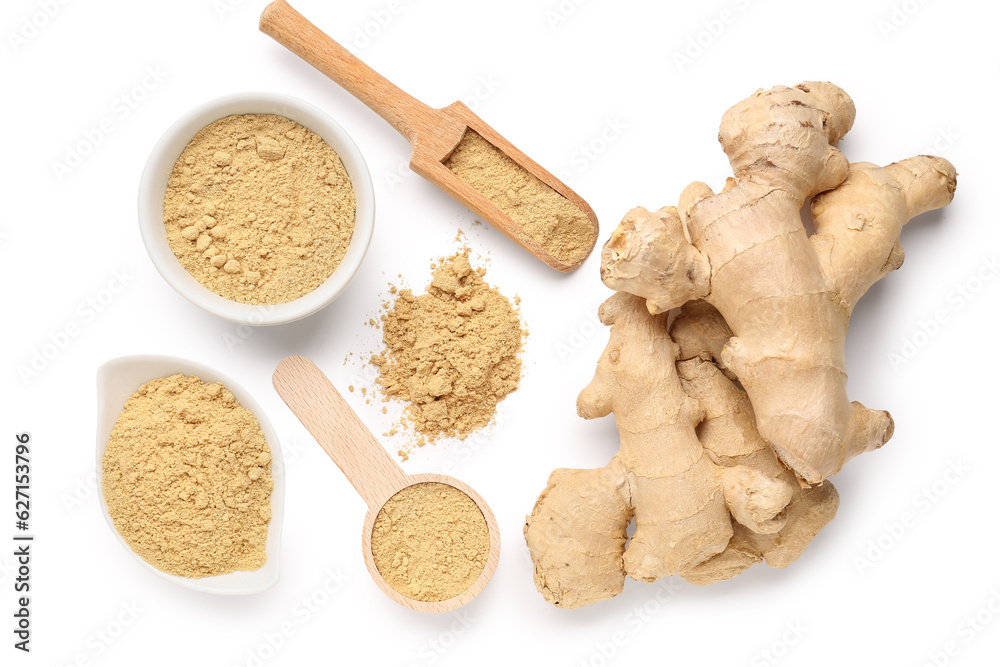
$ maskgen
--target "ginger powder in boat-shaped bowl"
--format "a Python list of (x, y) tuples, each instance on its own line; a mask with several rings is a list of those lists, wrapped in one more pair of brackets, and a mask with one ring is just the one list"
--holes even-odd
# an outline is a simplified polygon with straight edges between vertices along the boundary
[(186, 588), (216, 594), (249, 594), (264, 591), (277, 582), (284, 495), (284, 467), (278, 438), (256, 400), (233, 380), (207, 367), (174, 357), (144, 355), (112, 359), (98, 369), (98, 426), (96, 459), (102, 511), (116, 538), (147, 570)]

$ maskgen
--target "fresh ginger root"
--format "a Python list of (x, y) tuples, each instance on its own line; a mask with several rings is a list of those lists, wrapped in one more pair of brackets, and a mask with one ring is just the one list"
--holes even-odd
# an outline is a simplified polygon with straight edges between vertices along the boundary
[(729, 503), (734, 519), (734, 536), (725, 552), (682, 574), (689, 582), (703, 585), (731, 577), (763, 559), (772, 567), (783, 568), (795, 561), (808, 544), (833, 517), (839, 504), (839, 496), (830, 481), (811, 487), (803, 484), (794, 473), (786, 468), (757, 430), (753, 408), (745, 392), (719, 368), (719, 352), (732, 333), (719, 313), (705, 302), (695, 301), (681, 308), (669, 331), (679, 347), (678, 371), (686, 393), (699, 402), (705, 412), (704, 419), (698, 427), (699, 438), (712, 460), (743, 482), (733, 490), (726, 486), (727, 498), (738, 493)]
[[(847, 398), (844, 346), (851, 310), (871, 284), (903, 263), (899, 234), (908, 219), (951, 202), (957, 177), (954, 167), (942, 158), (919, 156), (883, 168), (867, 163), (850, 164), (834, 146), (854, 123), (854, 104), (844, 91), (829, 83), (805, 83), (793, 88), (779, 87), (757, 93), (729, 110), (723, 117), (719, 138), (736, 174), (718, 195), (703, 183), (693, 183), (682, 192), (679, 206), (652, 213), (642, 208), (632, 209), (604, 247), (601, 277), (610, 288), (645, 297), (651, 313), (662, 313), (699, 298), (716, 307), (734, 334), (720, 350), (721, 363), (741, 382), (754, 407), (759, 431), (788, 466), (810, 483), (817, 483), (838, 472), (848, 459), (881, 446), (892, 436), (893, 424), (888, 412), (871, 410)], [(805, 201), (811, 197), (816, 234), (808, 235), (799, 215)]]
[[(587, 419), (615, 413), (621, 437), (621, 449), (608, 465), (598, 470), (555, 470), (526, 524), (525, 536), (535, 564), (536, 585), (551, 602), (569, 609), (614, 596), (621, 591), (626, 575), (645, 582), (678, 573), (698, 585), (729, 578), (764, 558), (778, 568), (792, 562), (836, 510), (837, 497), (830, 484), (820, 495), (807, 493), (756, 432), (752, 411), (744, 393), (709, 360), (700, 359), (694, 333), (683, 341), (695, 352), (683, 350), (670, 338), (666, 315), (650, 315), (642, 299), (621, 292), (611, 297), (600, 309), (601, 321), (611, 326), (611, 337), (592, 381), (578, 396), (578, 412)], [(637, 526), (631, 540), (626, 540), (626, 530), (633, 517)], [(685, 352), (695, 356), (675, 363)]]
[[(717, 195), (703, 182), (686, 187), (676, 208), (630, 210), (604, 247), (601, 272), (606, 285), (619, 292), (602, 305), (600, 317), (612, 332), (591, 383), (579, 394), (578, 413), (587, 419), (614, 413), (621, 439), (620, 452), (599, 470), (555, 470), (525, 524), (525, 536), (534, 563), (536, 586), (551, 603), (571, 609), (619, 594), (627, 575), (646, 582), (677, 573), (697, 585), (727, 579), (763, 560), (775, 568), (790, 565), (834, 515), (840, 498), (828, 479), (855, 455), (881, 447), (893, 434), (889, 413), (869, 409), (847, 398), (844, 346), (851, 311), (870, 285), (902, 264), (901, 229), (912, 217), (950, 203), (957, 183), (955, 168), (943, 158), (919, 156), (885, 167), (849, 162), (834, 146), (853, 125), (855, 106), (845, 92), (829, 83), (807, 83), (757, 92), (724, 114), (719, 138), (736, 174)], [(810, 197), (815, 233), (806, 232), (799, 212)], [(634, 517), (636, 529), (630, 540), (626, 531)]]
[[(691, 568), (725, 549), (732, 535), (730, 514), (726, 506), (721, 470), (706, 456), (695, 430), (703, 415), (699, 404), (685, 394), (673, 362), (678, 349), (668, 336), (666, 316), (650, 316), (641, 299), (618, 293), (600, 307), (601, 322), (612, 326), (611, 338), (592, 381), (577, 400), (578, 413), (589, 419), (615, 412), (621, 437), (620, 451), (604, 469), (554, 471), (524, 530), (535, 563), (536, 583), (549, 600), (566, 607), (576, 607), (619, 594), (626, 574), (648, 582)], [(634, 516), (637, 528), (626, 549), (626, 529)], [(648, 359), (663, 361), (649, 365)]]

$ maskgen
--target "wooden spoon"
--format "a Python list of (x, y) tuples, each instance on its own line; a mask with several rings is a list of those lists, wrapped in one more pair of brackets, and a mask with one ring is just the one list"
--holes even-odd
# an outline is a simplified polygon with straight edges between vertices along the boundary
[(484, 195), (463, 181), (444, 164), (468, 129), (472, 129), (515, 162), (583, 211), (593, 224), (595, 244), (598, 233), (598, 221), (591, 207), (571, 189), (511, 144), (459, 101), (441, 109), (433, 109), (407, 94), (373, 70), (310, 22), (283, 0), (276, 0), (265, 7), (260, 19), (260, 29), (340, 85), (377, 113), (405, 137), (411, 144), (410, 168), (457, 200), (550, 266), (561, 271), (571, 271), (579, 267), (584, 258), (572, 264), (557, 259)]
[[(338, 466), (365, 501), (368, 507), (364, 523), (362, 541), (364, 562), (371, 576), (382, 591), (399, 604), (418, 611), (439, 612), (454, 610), (475, 598), (489, 582), (498, 563), (500, 546), (499, 528), (492, 512), (481, 496), (469, 486), (454, 478), (438, 474), (406, 475), (370, 432), (328, 379), (314, 363), (304, 357), (292, 356), (281, 361), (273, 373), (273, 384), (278, 394)], [(374, 523), (380, 509), (395, 494), (408, 486), (429, 482), (441, 483), (455, 487), (474, 501), (483, 514), (489, 533), (489, 551), (483, 571), (469, 589), (459, 595), (442, 601), (430, 602), (412, 599), (395, 590), (382, 576), (375, 565), (371, 542)]]

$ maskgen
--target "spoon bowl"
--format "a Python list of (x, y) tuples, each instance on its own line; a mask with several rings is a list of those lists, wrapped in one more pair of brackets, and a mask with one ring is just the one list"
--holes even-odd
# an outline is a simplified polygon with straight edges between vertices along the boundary
[[(457, 479), (441, 474), (428, 473), (404, 476), (405, 481), (401, 487), (387, 496), (382, 502), (369, 507), (363, 526), (362, 547), (365, 565), (378, 586), (386, 595), (401, 605), (417, 611), (436, 613), (454, 610), (466, 604), (478, 595), (490, 581), (497, 567), (500, 544), (499, 539), (499, 529), (496, 519), (486, 502), (474, 489)], [(439, 601), (423, 601), (410, 598), (397, 591), (385, 580), (375, 564), (372, 547), (372, 537), (375, 521), (383, 505), (398, 492), (410, 486), (423, 483), (437, 483), (449, 485), (462, 492), (474, 501), (483, 514), (490, 536), (489, 554), (483, 569), (476, 581), (465, 591), (451, 598)]]

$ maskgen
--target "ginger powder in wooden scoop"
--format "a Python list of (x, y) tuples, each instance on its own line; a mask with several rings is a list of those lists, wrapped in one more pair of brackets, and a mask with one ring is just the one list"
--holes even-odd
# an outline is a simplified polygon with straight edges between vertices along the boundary
[(561, 271), (571, 271), (579, 267), (596, 245), (599, 223), (591, 207), (568, 187), (502, 137), (460, 101), (441, 109), (432, 109), (389, 82), (316, 27), (283, 0), (275, 0), (264, 9), (260, 21), (260, 29), (345, 88), (406, 137), (411, 145), (411, 169), (430, 181), (547, 264)]

